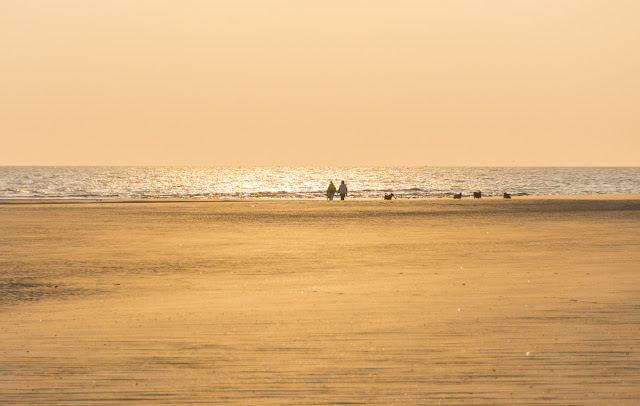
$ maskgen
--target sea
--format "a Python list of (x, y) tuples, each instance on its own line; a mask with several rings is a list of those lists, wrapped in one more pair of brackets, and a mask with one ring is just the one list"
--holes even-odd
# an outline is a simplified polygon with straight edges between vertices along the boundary
[(640, 167), (243, 167), (86, 167), (0, 166), (0, 199), (323, 199), (330, 180), (337, 186), (344, 180), (347, 185), (350, 199), (377, 199), (391, 192), (397, 198), (418, 199), (446, 198), (458, 193), (467, 195), (480, 190), (484, 196), (501, 196), (505, 191), (513, 196), (611, 194), (640, 193)]

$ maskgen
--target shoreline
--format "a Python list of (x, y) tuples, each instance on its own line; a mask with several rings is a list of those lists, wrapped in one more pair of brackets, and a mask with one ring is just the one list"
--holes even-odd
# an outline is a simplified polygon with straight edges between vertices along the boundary
[[(17, 198), (15, 199), (0, 199), (0, 205), (50, 204), (92, 204), (101, 203), (106, 204), (177, 203), (252, 203), (267, 202), (271, 203), (278, 202), (324, 202), (326, 199), (291, 199), (283, 198), (221, 199), (184, 199), (146, 198), (124, 199), (116, 198), (112, 199), (86, 198)], [(474, 199), (472, 195), (465, 196), (456, 202), (467, 200), (477, 201), (490, 200), (509, 200), (513, 201), (520, 200), (640, 200), (640, 193), (632, 193), (628, 194), (595, 194), (573, 195), (539, 195), (513, 196), (509, 199), (505, 199), (501, 196), (484, 196), (480, 199)], [(428, 198), (397, 198), (390, 201), (415, 202), (423, 202), (455, 200), (450, 197), (430, 197)], [(374, 202), (381, 201), (384, 199), (362, 198), (348, 198), (343, 202)], [(337, 204), (341, 204), (341, 200), (334, 200)]]

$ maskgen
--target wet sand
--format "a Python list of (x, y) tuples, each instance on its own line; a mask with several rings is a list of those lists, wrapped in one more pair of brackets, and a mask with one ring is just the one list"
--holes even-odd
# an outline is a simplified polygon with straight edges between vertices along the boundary
[(94, 202), (0, 202), (0, 405), (198, 404), (529, 405), (635, 405), (640, 403), (640, 195), (586, 197), (391, 201)]

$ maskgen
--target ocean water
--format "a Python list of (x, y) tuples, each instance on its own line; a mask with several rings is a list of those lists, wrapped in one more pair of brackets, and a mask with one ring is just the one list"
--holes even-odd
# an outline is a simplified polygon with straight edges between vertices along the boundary
[(224, 167), (0, 167), (0, 199), (60, 198), (77, 199), (162, 199), (170, 198), (189, 199), (238, 199), (261, 198), (292, 199), (323, 199), (330, 179), (338, 186), (343, 179), (349, 187), (349, 197), (357, 199), (376, 199), (391, 191), (397, 198), (444, 198), (460, 192), (465, 196), (479, 189), (486, 196), (508, 193), (515, 195), (560, 195), (640, 193), (640, 167), (582, 167), (578, 168), (562, 167), (551, 168), (541, 167), (526, 168), (520, 167), (356, 167), (352, 168)]

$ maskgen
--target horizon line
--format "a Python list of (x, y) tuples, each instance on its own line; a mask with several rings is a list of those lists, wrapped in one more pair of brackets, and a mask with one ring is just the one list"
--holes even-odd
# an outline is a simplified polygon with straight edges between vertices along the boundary
[(236, 165), (146, 165), (144, 164), (108, 165), (94, 164), (96, 165), (60, 164), (50, 164), (4, 165), (0, 164), (0, 167), (7, 168), (27, 167), (42, 168), (51, 167), (66, 168), (80, 168), (84, 167), (89, 168), (109, 167), (114, 168), (141, 168), (145, 167), (150, 168), (234, 168), (351, 168), (349, 169), (358, 168), (640, 168), (640, 165)]

